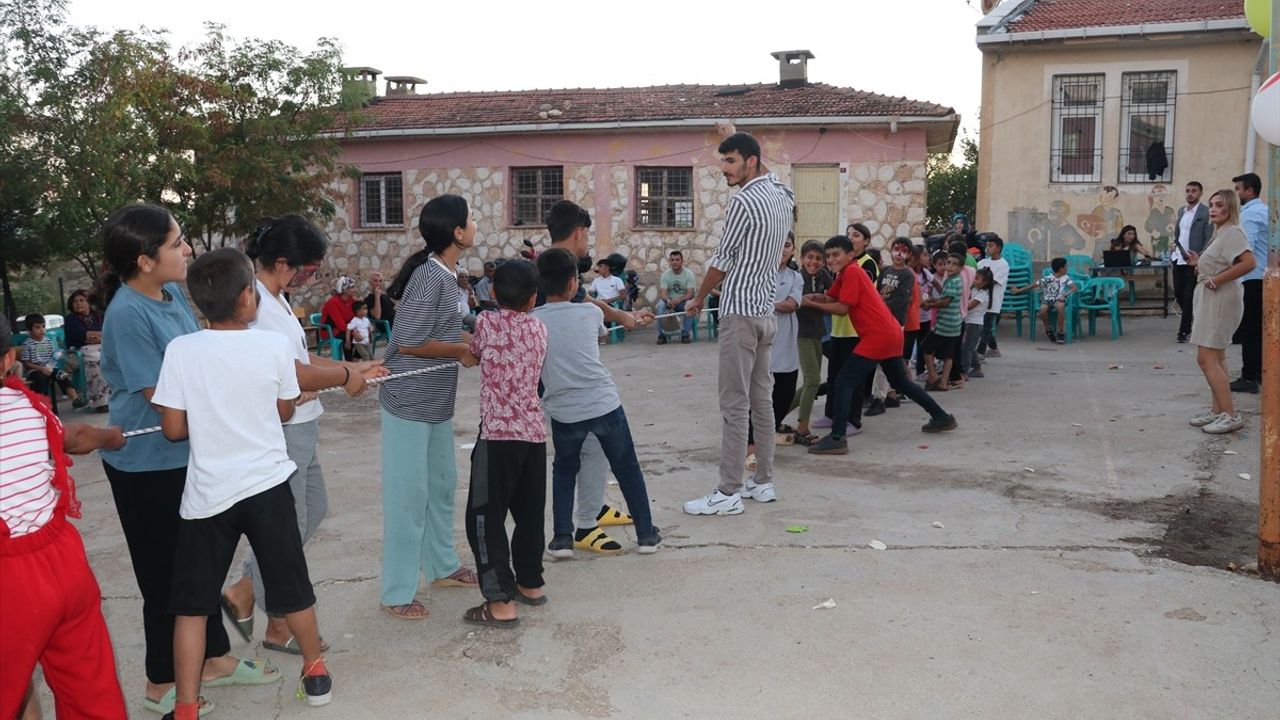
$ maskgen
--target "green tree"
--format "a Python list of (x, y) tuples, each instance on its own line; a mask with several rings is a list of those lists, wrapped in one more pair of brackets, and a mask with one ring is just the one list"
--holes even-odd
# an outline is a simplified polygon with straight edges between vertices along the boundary
[(938, 153), (930, 155), (927, 161), (927, 225), (929, 233), (938, 233), (950, 230), (954, 214), (958, 212), (966, 214), (972, 224), (974, 220), (977, 196), (978, 158), (978, 144), (971, 138), (965, 137), (960, 140), (962, 159), (959, 164), (953, 162), (948, 154)]

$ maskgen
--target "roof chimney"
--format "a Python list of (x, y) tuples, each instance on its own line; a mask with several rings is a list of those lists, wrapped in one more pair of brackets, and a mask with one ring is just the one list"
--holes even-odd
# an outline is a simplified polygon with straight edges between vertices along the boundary
[(345, 101), (366, 105), (377, 95), (376, 80), (381, 71), (371, 67), (348, 67), (342, 69), (343, 79), (343, 93)]
[(770, 54), (779, 61), (780, 66), (779, 87), (801, 87), (807, 84), (807, 61), (816, 57), (808, 50), (794, 50), (790, 51), (779, 51)]
[(426, 85), (427, 81), (421, 78), (410, 76), (386, 76), (387, 86), (386, 96), (394, 96), (417, 95), (416, 89), (416, 85), (421, 84)]

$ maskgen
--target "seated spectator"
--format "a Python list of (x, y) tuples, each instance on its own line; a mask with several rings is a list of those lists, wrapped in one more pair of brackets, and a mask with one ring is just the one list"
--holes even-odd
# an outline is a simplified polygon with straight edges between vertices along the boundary
[(394, 323), (396, 304), (394, 300), (385, 292), (383, 278), (381, 272), (374, 272), (370, 278), (370, 292), (366, 297), (364, 301), (369, 310), (369, 317), (373, 320), (382, 320), (390, 324)]
[[(683, 256), (681, 250), (672, 250), (669, 254), (669, 269), (661, 275), (658, 295), (657, 310), (658, 315), (685, 311), (685, 303), (692, 298), (697, 288), (696, 276), (683, 265)], [(696, 317), (685, 315), (680, 318), (681, 336), (681, 343), (690, 343)], [(667, 336), (664, 330), (665, 322), (658, 322), (658, 345), (667, 344)]]
[[(19, 357), (22, 364), (27, 384), (37, 393), (50, 396), (55, 402), (57, 396), (53, 394), (53, 386), (55, 382), (76, 408), (83, 407), (86, 403), (71, 385), (68, 374), (56, 367), (55, 346), (53, 342), (46, 334), (46, 320), (41, 314), (31, 313), (25, 319), (26, 330), (29, 337), (22, 345)], [(51, 403), (56, 407), (56, 402)]]
[(80, 356), (70, 355), (64, 368), (73, 375), (82, 359), (87, 393), (87, 405), (96, 412), (107, 413), (110, 390), (101, 371), (102, 316), (94, 307), (87, 290), (79, 289), (72, 292), (68, 300), (70, 311), (65, 321), (64, 330), (68, 349), (78, 351)]
[[(335, 338), (342, 340), (346, 337), (348, 324), (354, 317), (353, 304), (356, 281), (352, 278), (344, 275), (339, 277), (335, 283), (335, 291), (323, 305), (321, 312), (321, 322), (328, 325), (332, 328)], [(350, 354), (345, 352), (347, 360), (351, 360)], [(328, 339), (327, 335), (322, 335), (321, 340)]]
[(1135, 226), (1127, 225), (1122, 228), (1118, 236), (1111, 240), (1110, 251), (1129, 251), (1133, 260), (1140, 256), (1153, 260), (1155, 256), (1140, 242)]
[(495, 297), (493, 283), (496, 267), (496, 263), (487, 260), (484, 264), (484, 276), (474, 285), (474, 294), (478, 307), (478, 311), (496, 310), (498, 306)]
[[(1051, 260), (1052, 275), (1042, 276), (1037, 283), (1029, 284), (1020, 288), (1009, 287), (1009, 293), (1020, 294), (1038, 287), (1041, 293), (1038, 315), (1049, 340), (1058, 344), (1064, 344), (1066, 314), (1065, 308), (1068, 297), (1078, 289), (1075, 283), (1067, 273), (1067, 263), (1065, 258), (1059, 257)], [(1056, 309), (1058, 317), (1058, 327), (1057, 331), (1049, 324), (1048, 313), (1050, 309)]]
[(596, 265), (597, 278), (593, 280), (590, 286), (590, 293), (603, 302), (611, 304), (620, 301), (622, 294), (626, 291), (625, 284), (620, 277), (613, 275), (612, 269), (607, 260), (600, 260)]

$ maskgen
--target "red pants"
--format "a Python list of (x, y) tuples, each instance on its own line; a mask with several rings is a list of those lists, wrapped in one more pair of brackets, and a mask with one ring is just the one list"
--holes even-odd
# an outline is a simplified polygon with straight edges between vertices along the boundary
[(57, 718), (96, 718), (116, 720), (127, 716), (115, 666), (113, 650), (101, 609), (101, 592), (88, 564), (82, 540), (74, 527), (59, 513), (41, 530), (16, 538), (0, 539), (0, 719), (16, 717), (38, 661), (44, 669), (45, 679), (54, 694)]

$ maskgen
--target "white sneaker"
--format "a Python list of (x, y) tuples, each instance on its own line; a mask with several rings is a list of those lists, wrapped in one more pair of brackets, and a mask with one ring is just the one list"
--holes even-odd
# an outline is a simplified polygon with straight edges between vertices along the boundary
[(684, 504), (684, 512), (693, 515), (736, 515), (744, 512), (744, 507), (739, 494), (726, 495), (717, 489), (704, 497), (689, 501)]
[(773, 483), (755, 484), (752, 478), (748, 478), (744, 482), (740, 495), (744, 497), (750, 498), (762, 503), (772, 502), (776, 500), (776, 495)]
[(1210, 410), (1202, 413), (1190, 419), (1189, 424), (1194, 427), (1198, 427), (1202, 428), (1216, 421), (1219, 417), (1220, 413), (1215, 413)]
[(1242, 417), (1238, 415), (1232, 416), (1224, 412), (1219, 415), (1217, 419), (1201, 428), (1204, 432), (1212, 434), (1224, 434), (1237, 431), (1244, 427), (1244, 422)]

